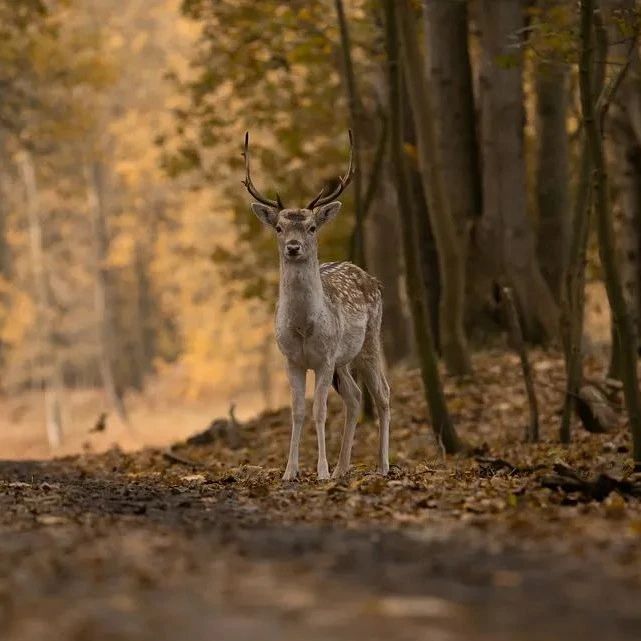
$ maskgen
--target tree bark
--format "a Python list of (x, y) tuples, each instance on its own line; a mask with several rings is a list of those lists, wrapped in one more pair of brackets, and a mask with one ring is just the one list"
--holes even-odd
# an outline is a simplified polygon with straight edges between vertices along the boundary
[(109, 270), (107, 265), (109, 244), (104, 197), (104, 168), (101, 161), (95, 160), (88, 163), (85, 169), (87, 184), (87, 197), (91, 217), (94, 246), (94, 302), (99, 350), (99, 367), (104, 390), (109, 403), (117, 414), (121, 421), (128, 422), (126, 409), (114, 375), (114, 359), (117, 352), (109, 278)]
[(344, 79), (348, 103), (353, 141), (353, 153), (356, 171), (353, 180), (354, 190), (355, 228), (352, 236), (353, 242), (350, 251), (353, 255), (349, 257), (365, 269), (365, 254), (363, 193), (362, 134), (362, 119), (363, 113), (361, 99), (357, 87), (352, 59), (351, 44), (351, 38), (342, 0), (335, 0), (335, 8), (338, 20), (343, 60)]
[(63, 425), (61, 405), (63, 382), (62, 372), (56, 349), (52, 318), (52, 309), (44, 245), (40, 203), (35, 168), (31, 154), (27, 151), (22, 151), (17, 159), (26, 194), (26, 208), (28, 217), (30, 257), (33, 271), (36, 299), (39, 350), (41, 362), (39, 368), (42, 372), (39, 376), (44, 395), (46, 434), (50, 447), (56, 450), (63, 442)]
[[(561, 332), (566, 370), (566, 391), (560, 428), (560, 441), (566, 444), (571, 441), (571, 424), (582, 384), (583, 372), (583, 355), (582, 350), (585, 298), (585, 271), (592, 205), (592, 164), (585, 134), (583, 127), (581, 139), (579, 175), (575, 198), (568, 263), (566, 268), (561, 291)], [(592, 35), (597, 54), (594, 66), (593, 101), (600, 100), (603, 92), (607, 51), (607, 39), (602, 21), (595, 16), (595, 23)]]
[[(5, 287), (9, 281), (10, 275), (10, 265), (9, 248), (6, 238), (6, 220), (8, 213), (8, 208), (6, 202), (8, 191), (7, 179), (4, 171), (0, 168), (0, 336), (2, 335), (2, 330), (7, 318), (9, 301)], [(5, 359), (5, 345), (0, 337), (0, 367), (1, 367)], [(2, 141), (0, 137), (0, 154), (2, 154)]]
[(439, 133), (437, 137), (445, 194), (456, 229), (459, 250), (466, 258), (471, 226), (474, 219), (480, 215), (482, 203), (481, 183), (471, 65), (468, 47), (468, 9), (466, 0), (452, 0), (445, 2), (438, 0), (424, 0), (425, 35), (431, 93), (434, 98), (434, 113)]
[(529, 406), (530, 420), (525, 432), (525, 442), (539, 442), (539, 417), (538, 402), (534, 385), (532, 370), (527, 351), (513, 294), (510, 288), (503, 286), (501, 290), (501, 301), (503, 306), (509, 341), (519, 357)]
[(144, 242), (137, 240), (136, 245), (136, 254), (134, 258), (133, 271), (136, 291), (134, 311), (133, 346), (136, 364), (133, 383), (138, 390), (143, 390), (145, 376), (150, 371), (153, 358), (153, 334), (150, 327), (151, 311), (152, 306), (150, 289), (151, 285), (148, 272), (148, 267), (150, 260), (149, 251)]
[[(606, 142), (611, 162), (619, 219), (617, 238), (621, 276), (624, 293), (635, 332), (635, 341), (638, 350), (641, 295), (641, 92), (639, 84), (641, 80), (641, 65), (637, 46), (630, 47), (630, 33), (624, 33), (619, 25), (622, 21), (628, 30), (638, 19), (635, 0), (607, 0), (604, 4), (609, 39), (608, 60), (613, 66), (628, 64), (627, 72), (613, 99), (605, 120)], [(618, 379), (621, 369), (621, 363), (616, 332), (612, 331), (612, 353), (609, 373)]]
[(551, 62), (540, 61), (537, 66), (535, 79), (536, 91), (536, 135), (538, 143), (536, 165), (536, 197), (539, 223), (537, 252), (542, 273), (557, 302), (560, 301), (561, 283), (567, 261), (570, 219), (569, 176), (569, 148), (566, 122), (568, 103), (568, 72), (565, 66)]
[[(423, 185), (420, 169), (416, 158), (412, 157), (411, 162), (407, 162), (408, 177), (413, 209), (415, 215), (418, 258), (428, 317), (437, 354), (441, 354), (440, 318), (441, 282), (438, 253), (434, 236), (431, 226), (427, 197)], [(401, 96), (403, 131), (403, 143), (405, 148), (417, 149), (416, 132), (413, 115), (405, 82), (401, 79)]]
[(587, 146), (584, 140), (581, 145), (580, 173), (576, 192), (571, 241), (568, 265), (562, 285), (561, 298), (561, 330), (566, 371), (566, 391), (560, 429), (560, 442), (568, 444), (571, 439), (571, 422), (582, 379), (582, 344), (584, 317), (585, 289), (585, 268), (592, 199), (591, 178), (592, 167)]
[(392, 366), (408, 358), (412, 351), (412, 331), (406, 303), (402, 295), (402, 242), (397, 215), (398, 209), (393, 185), (390, 181), (390, 164), (386, 158), (387, 168), (382, 173), (377, 197), (372, 204), (372, 210), (366, 221), (366, 259), (370, 272), (382, 282), (384, 291), (383, 305), (382, 342), (387, 364)]
[(604, 273), (606, 288), (620, 346), (620, 353), (625, 402), (633, 441), (633, 457), (636, 464), (641, 464), (641, 397), (638, 385), (636, 343), (636, 335), (633, 327), (631, 314), (626, 301), (617, 262), (613, 225), (608, 190), (608, 178), (605, 166), (604, 148), (593, 98), (593, 86), (592, 69), (593, 49), (591, 41), (591, 34), (595, 4), (594, 0), (581, 0), (580, 8), (581, 12), (580, 28), (581, 48), (579, 74), (582, 115), (594, 171), (594, 184), (595, 210), (599, 241), (599, 252)]
[(438, 364), (426, 312), (417, 254), (415, 221), (412, 204), (403, 147), (399, 59), (399, 46), (396, 19), (396, 10), (397, 2), (393, 0), (382, 0), (385, 14), (385, 37), (387, 53), (389, 88), (389, 105), (392, 161), (396, 180), (397, 195), (400, 214), (407, 280), (418, 355), (426, 400), (431, 414), (432, 426), (436, 438), (447, 454), (461, 450), (462, 446), (449, 415), (445, 401), (438, 369)]
[(408, 0), (399, 0), (398, 5), (398, 35), (402, 45), (402, 56), (407, 88), (414, 117), (420, 173), (425, 193), (427, 197), (431, 228), (436, 240), (441, 281), (440, 320), (439, 324), (442, 354), (448, 370), (455, 375), (469, 374), (472, 368), (464, 328), (465, 296), (465, 257), (460, 246), (455, 225), (444, 188), (442, 166), (437, 143), (434, 115), (427, 83), (425, 64), (419, 45), (413, 10)]
[(527, 338), (546, 338), (556, 335), (558, 330), (558, 310), (550, 289), (540, 271), (535, 249), (535, 239), (531, 222), (527, 214), (524, 149), (524, 117), (522, 75), (522, 53), (514, 39), (524, 25), (522, 4), (520, 0), (509, 1), (481, 0), (479, 15), (482, 35), (481, 103), (481, 139), (483, 174), (483, 215), (478, 227), (478, 250), (481, 254), (483, 266), (496, 283), (505, 278), (513, 288)]

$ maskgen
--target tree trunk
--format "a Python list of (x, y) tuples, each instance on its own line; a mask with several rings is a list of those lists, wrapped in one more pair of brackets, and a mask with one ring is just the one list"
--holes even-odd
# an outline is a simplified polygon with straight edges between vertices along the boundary
[(41, 360), (39, 377), (44, 396), (46, 433), (49, 445), (53, 450), (61, 445), (63, 437), (63, 425), (61, 407), (63, 383), (61, 368), (56, 351), (55, 338), (53, 329), (52, 312), (46, 263), (38, 188), (33, 160), (29, 152), (23, 150), (17, 159), (25, 189), (29, 231), (29, 244), (36, 296), (39, 355)]
[(514, 46), (514, 40), (524, 25), (522, 3), (518, 0), (509, 1), (481, 0), (480, 21), (482, 36), (481, 103), (481, 139), (483, 174), (483, 215), (478, 228), (478, 250), (482, 255), (483, 266), (496, 283), (506, 278), (514, 290), (526, 335), (530, 338), (546, 338), (557, 334), (558, 310), (550, 289), (541, 273), (536, 256), (534, 232), (526, 208), (525, 164), (524, 153), (524, 116), (522, 78), (522, 53), (520, 48)]
[[(408, 164), (408, 177), (413, 209), (415, 215), (418, 258), (430, 326), (437, 354), (441, 354), (440, 320), (441, 282), (438, 253), (435, 239), (431, 226), (427, 198), (424, 190), (419, 165), (414, 157)], [(417, 148), (416, 132), (413, 115), (405, 82), (401, 79), (401, 97), (403, 128), (403, 141), (404, 147)]]
[(424, 0), (425, 35), (431, 93), (434, 98), (434, 115), (439, 128), (438, 147), (442, 166), (443, 184), (451, 215), (455, 224), (459, 250), (466, 257), (472, 221), (481, 214), (481, 185), (471, 67), (468, 46), (468, 9), (466, 0), (452, 0), (445, 2), (438, 0)]
[(426, 312), (417, 253), (415, 219), (412, 204), (403, 147), (399, 59), (399, 46), (396, 19), (396, 0), (383, 0), (385, 16), (385, 35), (388, 63), (389, 93), (389, 111), (391, 135), (391, 147), (392, 161), (396, 179), (396, 185), (402, 233), (408, 289), (418, 356), (426, 400), (429, 408), (435, 437), (446, 452), (451, 453), (461, 450), (462, 446), (449, 415), (445, 401), (438, 369), (438, 364)]
[(569, 149), (566, 123), (568, 103), (568, 71), (563, 65), (541, 61), (537, 66), (535, 79), (536, 91), (536, 136), (537, 140), (536, 177), (536, 197), (539, 227), (538, 232), (538, 257), (542, 273), (557, 302), (560, 301), (561, 284), (567, 259), (570, 219), (569, 178)]
[(436, 240), (441, 281), (440, 320), (439, 324), (442, 354), (449, 371), (456, 375), (470, 374), (471, 364), (464, 328), (465, 296), (465, 257), (459, 244), (456, 228), (444, 189), (442, 165), (438, 150), (434, 116), (427, 84), (427, 75), (423, 58), (419, 45), (413, 10), (408, 0), (399, 0), (398, 5), (398, 36), (401, 41), (404, 70), (416, 132), (420, 173), (427, 199), (432, 231)]
[[(619, 221), (617, 237), (622, 285), (636, 335), (634, 344), (639, 345), (639, 314), (641, 303), (641, 91), (641, 64), (637, 47), (630, 48), (629, 35), (619, 27), (623, 21), (626, 32), (638, 19), (635, 0), (607, 0), (604, 4), (610, 45), (608, 49), (608, 62), (619, 65), (628, 63), (627, 73), (620, 85), (609, 109), (605, 123), (607, 145), (613, 170), (613, 179), (618, 207)], [(618, 341), (613, 330), (612, 353), (610, 372), (613, 377), (619, 377), (621, 361), (617, 348)]]
[(112, 305), (110, 294), (108, 259), (109, 241), (104, 200), (104, 167), (100, 161), (95, 160), (86, 165), (87, 193), (88, 203), (91, 217), (94, 246), (94, 299), (99, 349), (99, 367), (105, 393), (109, 403), (122, 421), (127, 424), (128, 419), (122, 396), (114, 376), (114, 358), (116, 353), (116, 345)]
[(599, 241), (599, 252), (604, 272), (605, 282), (620, 347), (621, 366), (625, 400), (633, 443), (633, 457), (636, 464), (641, 465), (641, 396), (639, 392), (637, 370), (636, 337), (629, 308), (626, 302), (621, 279), (618, 269), (608, 189), (608, 180), (605, 164), (603, 143), (593, 97), (592, 61), (593, 55), (591, 36), (595, 0), (581, 0), (581, 19), (580, 23), (581, 49), (579, 73), (582, 115), (595, 175), (594, 183), (595, 209)]
[[(560, 442), (568, 444), (571, 439), (571, 423), (583, 377), (583, 355), (582, 351), (585, 297), (585, 271), (592, 205), (592, 165), (584, 128), (581, 139), (579, 175), (575, 198), (568, 261), (561, 289), (561, 331), (566, 371), (566, 390), (560, 428)], [(597, 100), (603, 90), (607, 49), (606, 37), (602, 22), (595, 24), (593, 37), (597, 52), (594, 68), (593, 100)]]
[[(0, 336), (2, 335), (3, 326), (7, 319), (9, 310), (8, 309), (9, 302), (6, 287), (10, 277), (10, 267), (9, 248), (6, 238), (6, 221), (8, 213), (8, 209), (6, 201), (8, 190), (7, 180), (4, 171), (0, 168)], [(0, 337), (0, 366), (0, 368), (5, 360), (5, 345)], [(2, 152), (2, 142), (0, 138), (0, 155)]]
[(134, 308), (133, 349), (135, 356), (135, 387), (139, 390), (143, 389), (145, 376), (150, 370), (153, 357), (153, 339), (149, 324), (151, 315), (150, 284), (148, 272), (148, 266), (150, 259), (149, 252), (144, 242), (137, 240), (136, 245), (136, 251), (134, 259), (133, 270), (136, 292)]
[(382, 172), (377, 198), (373, 201), (371, 213), (366, 220), (366, 258), (370, 273), (380, 280), (384, 290), (383, 307), (382, 342), (387, 364), (392, 366), (408, 358), (412, 350), (412, 331), (402, 294), (402, 266), (401, 235), (397, 216), (398, 208), (393, 186), (390, 182), (389, 168)]
[(350, 249), (351, 258), (359, 265), (365, 269), (365, 253), (363, 196), (362, 131), (362, 123), (363, 113), (360, 95), (357, 89), (351, 50), (351, 38), (342, 0), (335, 0), (335, 8), (338, 20), (343, 60), (343, 73), (348, 103), (353, 142), (353, 154), (356, 171), (353, 179), (354, 191), (355, 227), (353, 235), (353, 245)]

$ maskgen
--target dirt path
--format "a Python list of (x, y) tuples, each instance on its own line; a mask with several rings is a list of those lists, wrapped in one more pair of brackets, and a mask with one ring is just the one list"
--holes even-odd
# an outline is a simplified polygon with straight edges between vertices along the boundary
[(641, 630), (640, 585), (621, 574), (597, 549), (585, 549), (583, 554), (559, 552), (557, 546), (503, 534), (494, 529), (440, 520), (431, 526), (391, 529), (378, 524), (361, 524), (356, 528), (318, 523), (273, 524), (270, 514), (242, 501), (233, 482), (209, 481), (187, 474), (180, 483), (156, 473), (132, 475), (106, 469), (90, 475), (79, 460), (44, 463), (1, 463), (0, 468), (0, 636), (4, 641), (78, 640), (204, 640), (395, 639), (465, 640), (638, 639)]
[[(553, 489), (542, 482), (560, 459), (584, 479), (600, 473), (639, 484), (641, 476), (631, 473), (629, 436), (623, 423), (605, 435), (576, 432), (571, 448), (560, 448), (556, 439), (563, 373), (560, 358), (541, 353), (534, 359), (542, 411), (542, 444), (522, 444), (526, 403), (517, 363), (501, 354), (484, 356), (474, 382), (447, 382), (446, 395), (462, 436), (482, 454), (444, 460), (431, 439), (416, 373), (393, 380), (392, 471), (385, 480), (373, 473), (377, 429), (369, 424), (358, 427), (352, 473), (345, 481), (316, 482), (309, 472), (315, 468), (315, 435), (306, 429), (301, 447), (303, 476), (299, 483), (280, 482), (289, 433), (289, 412), (284, 408), (243, 424), (233, 445), (223, 437), (177, 448), (180, 456), (195, 463), (188, 466), (168, 460), (158, 449), (129, 453), (116, 450), (43, 462), (0, 462), (0, 641), (222, 641), (378, 640), (475, 641), (638, 640), (641, 634), (641, 500), (627, 491), (587, 498), (581, 491)], [(327, 447), (331, 462), (336, 460), (341, 423), (339, 401), (331, 398)]]

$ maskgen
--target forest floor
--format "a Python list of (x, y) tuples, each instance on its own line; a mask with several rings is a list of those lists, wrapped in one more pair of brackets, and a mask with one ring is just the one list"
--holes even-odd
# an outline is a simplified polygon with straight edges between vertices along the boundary
[[(542, 443), (523, 444), (528, 409), (516, 358), (504, 352), (486, 352), (475, 357), (475, 380), (447, 382), (447, 399), (460, 433), (474, 449), (469, 456), (444, 458), (432, 438), (416, 372), (393, 376), (392, 469), (387, 479), (374, 474), (377, 434), (373, 423), (358, 427), (351, 475), (343, 481), (315, 481), (315, 436), (308, 420), (301, 449), (303, 474), (301, 481), (282, 483), (289, 433), (288, 410), (266, 413), (241, 425), (237, 445), (221, 434), (204, 444), (179, 444), (172, 450), (183, 463), (154, 448), (129, 453), (118, 449), (45, 461), (0, 461), (0, 637), (3, 641), (188, 640), (339, 640), (550, 641), (556, 639), (638, 639), (641, 634), (641, 478), (630, 466), (629, 438), (623, 417), (606, 434), (590, 434), (576, 427), (572, 446), (560, 447), (557, 436), (563, 385), (563, 366), (558, 356), (539, 351), (532, 357), (541, 410)], [(332, 394), (328, 430), (330, 463), (336, 460), (341, 429), (340, 400)]]

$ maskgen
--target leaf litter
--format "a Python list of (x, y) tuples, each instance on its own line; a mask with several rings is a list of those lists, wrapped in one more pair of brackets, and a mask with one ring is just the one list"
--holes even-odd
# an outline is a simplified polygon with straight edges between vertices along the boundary
[[(557, 436), (564, 384), (563, 363), (555, 353), (532, 351), (534, 382), (539, 399), (541, 442), (523, 443), (529, 411), (517, 357), (491, 350), (475, 356), (475, 379), (446, 380), (445, 392), (456, 426), (469, 448), (466, 455), (445, 458), (432, 436), (417, 371), (396, 372), (392, 378), (391, 470), (387, 478), (376, 474), (377, 428), (369, 421), (357, 427), (351, 473), (344, 479), (318, 482), (315, 477), (316, 440), (309, 416), (301, 445), (301, 477), (295, 482), (281, 482), (288, 447), (290, 420), (288, 408), (267, 412), (237, 427), (232, 442), (222, 422), (204, 438), (189, 439), (172, 447), (127, 453), (115, 448), (101, 455), (85, 454), (47, 462), (0, 462), (0, 634), (11, 641), (36, 639), (40, 615), (65, 638), (88, 638), (108, 632), (116, 639), (146, 639), (167, 631), (165, 616), (189, 619), (191, 639), (210, 638), (213, 611), (230, 631), (225, 638), (242, 639), (237, 616), (250, 616), (261, 639), (286, 639), (282, 618), (296, 617), (291, 638), (324, 638), (330, 627), (335, 638), (420, 638), (413, 627), (429, 621), (434, 637), (535, 639), (584, 630), (585, 640), (614, 632), (627, 639), (624, 622), (641, 625), (637, 604), (641, 591), (641, 476), (633, 469), (626, 423), (614, 399), (615, 424), (607, 432), (589, 433), (575, 421), (571, 446), (560, 446)], [(59, 604), (44, 587), (56, 584), (61, 600), (80, 589), (95, 590), (100, 608), (131, 608), (119, 627), (98, 617), (86, 597), (78, 599), (81, 622), (50, 614)], [(328, 458), (336, 460), (342, 428), (341, 400), (332, 394), (328, 416)], [(603, 588), (612, 595), (608, 618), (596, 615)], [(170, 599), (173, 589), (190, 596), (186, 601)], [(157, 604), (141, 602), (147, 591), (156, 595)], [(537, 616), (537, 608), (547, 611), (563, 608), (557, 615)], [(596, 363), (588, 364), (595, 381), (601, 374)], [(181, 627), (165, 638), (186, 638)], [(372, 624), (363, 626), (363, 613)]]

